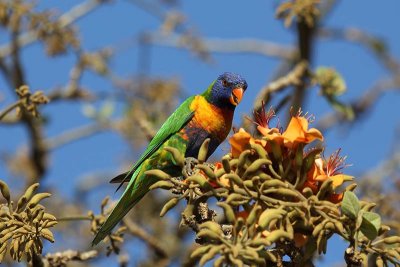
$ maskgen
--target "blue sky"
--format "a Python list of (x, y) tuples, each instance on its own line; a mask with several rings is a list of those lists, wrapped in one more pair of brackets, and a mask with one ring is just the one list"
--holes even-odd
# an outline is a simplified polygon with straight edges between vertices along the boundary
[[(252, 104), (259, 89), (269, 81), (280, 60), (252, 54), (212, 54), (215, 63), (210, 65), (199, 60), (191, 53), (185, 50), (153, 45), (151, 49), (151, 64), (148, 74), (157, 77), (178, 77), (186, 95), (200, 93), (220, 72), (231, 71), (242, 74), (247, 80), (249, 87), (242, 103), (236, 113), (235, 123), (239, 123), (240, 116), (251, 112)], [(275, 42), (287, 46), (295, 45), (295, 35), (273, 16), (277, 1), (258, 0), (248, 1), (201, 1), (179, 1), (178, 11), (184, 13), (188, 22), (200, 36), (212, 38), (253, 38)], [(348, 155), (348, 161), (354, 165), (347, 172), (356, 177), (377, 165), (390, 154), (400, 120), (399, 112), (394, 111), (400, 100), (400, 95), (394, 91), (388, 91), (379, 101), (367, 117), (348, 129), (339, 126), (325, 135), (328, 154), (341, 147), (344, 154)], [(51, 156), (51, 168), (44, 180), (45, 185), (63, 188), (60, 193), (69, 198), (74, 198), (73, 190), (78, 180), (94, 171), (111, 175), (117, 171), (122, 155), (131, 155), (123, 139), (108, 131), (57, 149)], [(131, 40), (141, 32), (158, 30), (160, 21), (129, 1), (112, 1), (77, 22), (84, 49), (89, 51)], [(389, 76), (386, 71), (365, 48), (353, 43), (329, 40), (320, 40), (316, 43), (313, 67), (321, 65), (335, 67), (345, 78), (349, 91), (340, 98), (346, 101), (357, 99), (380, 78)], [(354, 27), (383, 38), (396, 58), (400, 58), (400, 35), (398, 31), (400, 2), (395, 0), (384, 2), (355, 0), (351, 1), (340, 1), (323, 25), (331, 27)], [(68, 73), (75, 59), (72, 54), (50, 59), (45, 56), (41, 45), (33, 44), (25, 48), (22, 57), (26, 70), (28, 83), (32, 89), (50, 90), (56, 86), (61, 86), (68, 81)], [(43, 114), (51, 114), (50, 122), (44, 134), (49, 137), (56, 136), (64, 131), (88, 124), (91, 120), (82, 115), (82, 103), (59, 103), (42, 108)], [(139, 47), (135, 44), (111, 59), (111, 66), (115, 72), (124, 77), (129, 77), (141, 71), (138, 63)], [(0, 153), (16, 151), (21, 143), (26, 143), (27, 137), (23, 127), (0, 127), (1, 140)], [(316, 121), (332, 110), (315, 89), (309, 91), (309, 100), (303, 108), (316, 116)], [(86, 73), (81, 83), (99, 92), (112, 92), (112, 86), (108, 81), (91, 73)], [(317, 266), (330, 266), (335, 262), (343, 262), (343, 245), (336, 239), (329, 244), (326, 259)], [(38, 9), (49, 8), (65, 11), (81, 1), (48, 1), (39, 1)], [(1, 107), (13, 101), (10, 91), (0, 78)], [(0, 176), (8, 181), (13, 178), (6, 168), (4, 162), (0, 162)], [(97, 201), (107, 194), (113, 195), (114, 188), (110, 187), (94, 194)], [(116, 102), (115, 118), (121, 114), (123, 108)], [(8, 39), (0, 34), (0, 40), (3, 44)]]

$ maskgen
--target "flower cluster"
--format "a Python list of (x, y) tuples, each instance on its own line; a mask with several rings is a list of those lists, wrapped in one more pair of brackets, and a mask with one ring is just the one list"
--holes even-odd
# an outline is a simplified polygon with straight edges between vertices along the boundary
[[(385, 262), (396, 262), (398, 250), (385, 246), (381, 243), (400, 242), (400, 237), (384, 237), (388, 227), (381, 224), (379, 215), (371, 211), (374, 205), (366, 202), (359, 202), (352, 190), (357, 186), (353, 183), (347, 186), (343, 192), (338, 192), (345, 181), (351, 181), (353, 177), (342, 173), (343, 169), (348, 166), (345, 162), (346, 158), (339, 155), (340, 149), (326, 159), (323, 154), (323, 134), (315, 128), (309, 128), (309, 124), (313, 117), (299, 112), (291, 117), (286, 129), (281, 128), (278, 122), (276, 127), (271, 127), (275, 114), (273, 110), (262, 110), (254, 114), (257, 133), (253, 135), (243, 129), (239, 129), (230, 138), (231, 151), (218, 162), (213, 164), (205, 162), (210, 140), (206, 140), (201, 147), (197, 159), (186, 158), (175, 148), (166, 147), (182, 170), (182, 177), (174, 177), (160, 170), (150, 170), (145, 173), (159, 179), (150, 189), (160, 188), (170, 190), (176, 195), (164, 205), (160, 215), (164, 215), (182, 200), (186, 200), (181, 223), (196, 232), (196, 241), (199, 245), (191, 255), (192, 259), (197, 257), (201, 266), (215, 257), (214, 266), (280, 266), (286, 256), (294, 266), (304, 266), (310, 263), (315, 253), (326, 253), (328, 239), (335, 233), (348, 241), (357, 252), (346, 256), (353, 262), (359, 261), (366, 262), (365, 256), (371, 253), (377, 255)], [(212, 198), (217, 199), (217, 204), (222, 210), (209, 210), (208, 200)], [(223, 210), (223, 216), (216, 216)]]
[[(326, 199), (334, 203), (338, 203), (343, 197), (343, 192), (337, 193), (334, 191), (346, 181), (352, 181), (353, 177), (342, 173), (343, 168), (349, 166), (345, 164), (346, 157), (340, 156), (340, 148), (327, 159), (322, 155), (323, 149), (315, 147), (311, 148), (305, 151), (306, 146), (316, 140), (324, 141), (322, 133), (317, 129), (308, 127), (313, 116), (302, 115), (300, 111), (292, 117), (286, 129), (269, 126), (275, 114), (271, 108), (267, 113), (264, 109), (254, 113), (256, 127), (260, 137), (256, 138), (242, 128), (237, 131), (229, 140), (231, 147), (231, 158), (238, 158), (246, 150), (251, 149), (251, 146), (255, 144), (260, 145), (265, 151), (272, 162), (272, 166), (277, 167), (277, 171), (285, 170), (279, 173), (280, 179), (288, 181), (295, 185), (296, 189), (303, 190), (306, 188), (310, 188), (313, 194), (317, 194), (321, 189), (322, 184), (327, 180), (330, 185), (329, 192), (324, 192)], [(216, 163), (216, 169), (221, 167), (223, 163)]]

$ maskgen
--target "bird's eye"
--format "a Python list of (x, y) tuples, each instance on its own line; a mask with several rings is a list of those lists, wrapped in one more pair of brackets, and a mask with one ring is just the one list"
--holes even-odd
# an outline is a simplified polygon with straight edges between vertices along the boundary
[(228, 86), (228, 82), (226, 80), (222, 80), (222, 84), (225, 88), (226, 87)]

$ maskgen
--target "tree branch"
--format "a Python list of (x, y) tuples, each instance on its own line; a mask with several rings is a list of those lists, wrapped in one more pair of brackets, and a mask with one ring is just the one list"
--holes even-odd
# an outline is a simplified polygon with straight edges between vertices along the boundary
[[(92, 11), (101, 4), (106, 1), (102, 0), (88, 0), (75, 6), (70, 10), (59, 17), (58, 21), (61, 27), (66, 27), (82, 17)], [(16, 40), (19, 47), (23, 47), (28, 45), (34, 42), (38, 39), (38, 34), (36, 31), (32, 30), (18, 36)], [(0, 59), (5, 57), (11, 54), (13, 50), (13, 43), (9, 44), (5, 44), (0, 47)]]
[(166, 259), (168, 258), (168, 254), (166, 250), (160, 245), (160, 241), (153, 236), (149, 234), (143, 229), (138, 225), (128, 218), (125, 217), (123, 220), (124, 225), (126, 226), (128, 230), (132, 235), (136, 236), (148, 244), (155, 252), (160, 258), (164, 258)]

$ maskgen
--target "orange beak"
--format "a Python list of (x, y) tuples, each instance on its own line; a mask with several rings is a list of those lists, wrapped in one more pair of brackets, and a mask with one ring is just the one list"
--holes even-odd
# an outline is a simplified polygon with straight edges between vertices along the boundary
[(244, 90), (240, 87), (233, 89), (230, 98), (230, 102), (235, 106), (237, 106), (240, 102), (242, 98)]

